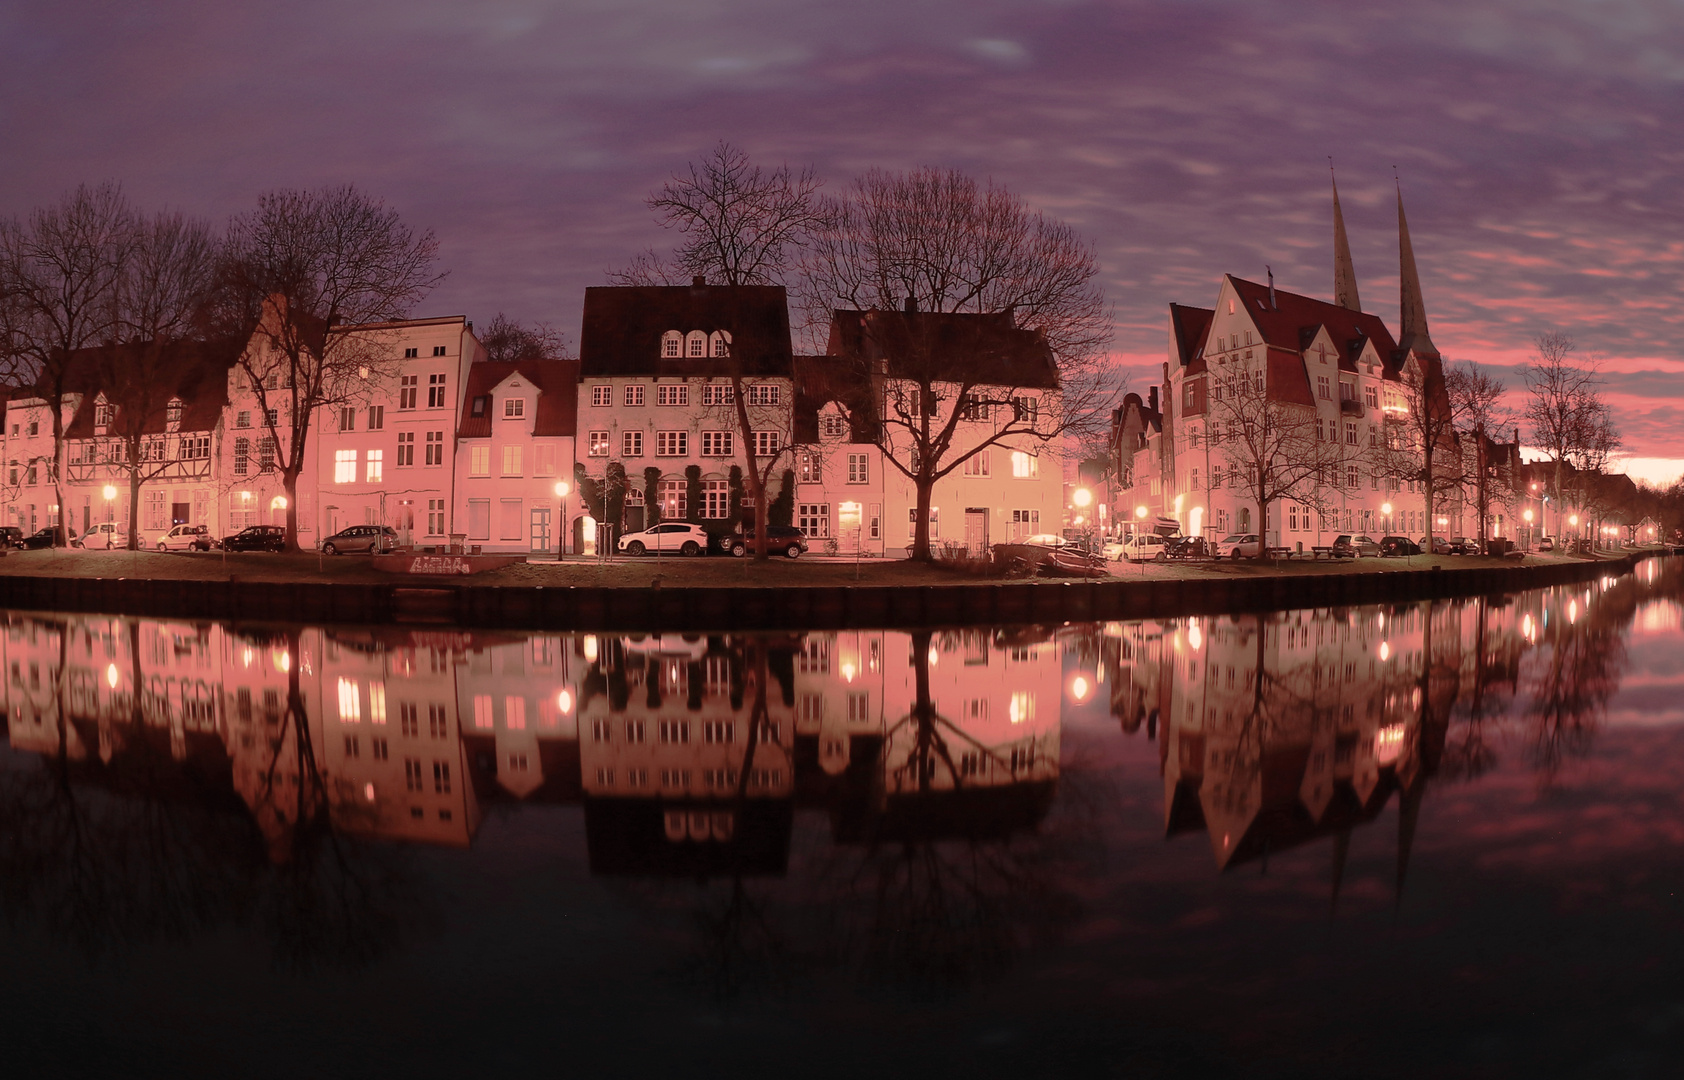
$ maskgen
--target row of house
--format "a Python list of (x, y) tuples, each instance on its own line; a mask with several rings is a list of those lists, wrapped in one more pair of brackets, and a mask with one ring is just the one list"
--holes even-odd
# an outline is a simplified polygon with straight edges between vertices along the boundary
[[(1485, 536), (1517, 536), (1515, 473), (1521, 467), (1518, 433), (1506, 443), (1494, 434), (1463, 438), (1445, 422), (1425, 426), (1407, 422), (1411, 407), (1449, 413), (1442, 358), (1429, 336), (1424, 303), (1400, 195), (1398, 203), (1402, 326), (1397, 338), (1379, 317), (1362, 310), (1336, 188), (1333, 195), (1335, 246), (1333, 303), (1230, 275), (1223, 278), (1212, 308), (1169, 305), (1167, 362), (1145, 398), (1130, 393), (1113, 413), (1110, 464), (1117, 481), (1109, 516), (1119, 530), (1156, 529), (1217, 538), (1234, 533), (1262, 533), (1271, 545), (1307, 550), (1344, 533), (1426, 535), (1481, 535), (1477, 503), (1485, 503)], [(1469, 499), (1461, 483), (1446, 483), (1429, 510), (1423, 485), (1399, 474), (1396, 452), (1425, 427), (1435, 427), (1438, 457), (1459, 477), (1487, 474), (1489, 498)], [(1250, 480), (1262, 441), (1272, 438), (1272, 451), (1326, 456), (1326, 468), (1273, 503), (1263, 521)], [(1243, 411), (1278, 415), (1277, 424), (1302, 424), (1302, 445), (1247, 424)]]
[[(136, 489), (143, 544), (178, 524), (204, 525), (218, 537), (253, 524), (284, 524), (291, 509), (304, 547), (353, 524), (389, 525), (404, 544), (427, 548), (458, 540), (490, 552), (591, 553), (610, 534), (678, 518), (726, 532), (752, 510), (750, 464), (767, 472), (767, 498), (780, 499), (815, 550), (876, 557), (904, 555), (918, 518), (915, 490), (895, 461), (908, 460), (871, 417), (907, 400), (897, 356), (857, 348), (868, 313), (837, 311), (826, 356), (794, 353), (784, 288), (715, 286), (698, 279), (687, 286), (587, 289), (578, 359), (492, 361), (467, 319), (458, 316), (339, 328), (370, 360), (359, 383), (313, 411), (292, 508), (281, 475), (293, 433), (283, 366), (263, 361), (271, 336), (259, 332), (226, 348), (184, 346), (156, 410), (124, 419), (104, 361), (92, 350), (73, 368), (62, 416), (65, 444), (64, 507), (53, 482), (54, 420), (42, 397), (16, 396), (6, 402), (4, 520), (28, 533), (62, 520), (79, 533), (103, 521), (126, 523)], [(1063, 474), (1036, 431), (1016, 430), (939, 482), (929, 513), (932, 541), (983, 549), (991, 543), (1059, 528)], [(1059, 404), (1056, 372), (1044, 339), (1003, 316), (945, 315), (940, 319), (975, 323), (982, 338), (1000, 338), (1024, 358), (1011, 376), (1014, 407), (1056, 431)], [(1001, 428), (997, 415), (958, 394), (937, 394), (921, 408), (939, 426), (958, 408), (957, 443), (989, 441)], [(144, 427), (137, 450), (125, 449), (124, 431)]]

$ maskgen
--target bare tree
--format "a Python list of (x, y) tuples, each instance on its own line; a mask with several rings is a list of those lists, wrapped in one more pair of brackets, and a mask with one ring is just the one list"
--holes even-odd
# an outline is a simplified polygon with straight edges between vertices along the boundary
[(225, 364), (209, 371), (204, 339), (206, 309), (215, 286), (217, 251), (209, 226), (176, 213), (164, 213), (136, 224), (130, 255), (116, 283), (116, 339), (99, 351), (98, 378), (111, 410), (102, 426), (110, 438), (105, 448), (117, 451), (100, 455), (126, 479), (129, 492), (128, 545), (132, 551), (142, 547), (138, 522), (143, 484), (185, 468), (209, 474), (209, 437), (185, 439), (169, 428), (180, 423), (180, 413), (171, 414), (172, 400), (204, 394), (206, 381), (225, 376)]
[(1314, 405), (1290, 400), (1267, 384), (1265, 366), (1251, 368), (1237, 365), (1226, 374), (1212, 373), (1208, 422), (1203, 437), (1208, 443), (1212, 467), (1209, 483), (1212, 490), (1226, 486), (1246, 493), (1258, 511), (1259, 560), (1266, 551), (1271, 508), (1282, 499), (1294, 500), (1323, 515), (1328, 511), (1340, 488), (1341, 472), (1358, 448), (1339, 442), (1336, 422), (1323, 427)]
[(508, 318), (504, 313), (498, 312), (479, 337), (490, 362), (519, 362), (570, 359), (570, 354), (564, 335), (548, 323), (536, 323), (529, 326)]
[(1564, 475), (1568, 467), (1601, 469), (1619, 440), (1609, 410), (1600, 396), (1596, 361), (1592, 360), (1581, 365), (1574, 362), (1575, 342), (1566, 332), (1552, 331), (1539, 334), (1535, 339), (1535, 356), (1525, 371), (1526, 398), (1524, 412), (1532, 442), (1547, 454), (1553, 466), (1553, 489), (1557, 504), (1556, 534), (1560, 535), (1565, 506)]
[(1513, 425), (1513, 416), (1504, 404), (1505, 386), (1501, 381), (1470, 361), (1452, 365), (1445, 373), (1447, 391), (1458, 434), (1472, 443), (1463, 447), (1463, 486), (1471, 490), (1478, 520), (1477, 535), (1484, 551), (1492, 500), (1507, 503), (1514, 493), (1515, 475), (1500, 471), (1487, 457), (1487, 447), (1495, 442), (1496, 433)]
[(956, 171), (926, 168), (907, 173), (873, 170), (858, 178), (844, 196), (824, 200), (822, 221), (812, 229), (803, 260), (802, 302), (810, 328), (832, 326), (832, 349), (853, 366), (853, 381), (870, 390), (842, 403), (856, 432), (868, 432), (889, 462), (918, 492), (913, 558), (929, 559), (929, 511), (936, 482), (992, 446), (1030, 443), (1049, 450), (1105, 421), (1111, 386), (1101, 362), (1110, 334), (1110, 314), (1095, 279), (1099, 268), (1092, 250), (1069, 226), (1042, 216), (1004, 188), (978, 182)]
[(1395, 492), (1401, 486), (1421, 497), (1426, 533), (1425, 553), (1432, 554), (1436, 519), (1446, 495), (1459, 489), (1465, 478), (1458, 441), (1457, 423), (1442, 363), (1435, 358), (1410, 357), (1396, 379), (1383, 387), (1382, 422), (1378, 446), (1371, 449), (1375, 469)]
[[(50, 412), (54, 445), (51, 474), (61, 525), (64, 519), (64, 440), (66, 399), (75, 391), (72, 382), (78, 352), (113, 338), (117, 331), (116, 292), (135, 238), (134, 215), (118, 184), (109, 182), (94, 186), (82, 185), (52, 206), (37, 208), (26, 221), (0, 220), (0, 352), (14, 384), (41, 398)], [(69, 541), (62, 529), (54, 544)]]
[(444, 277), (434, 269), (438, 244), (430, 231), (416, 235), (394, 210), (351, 186), (315, 191), (282, 190), (261, 196), (256, 210), (235, 218), (230, 227), (229, 282), (237, 311), (257, 328), (238, 362), (240, 379), (251, 388), (262, 410), (286, 496), (287, 549), (297, 551), (298, 478), (304, 466), (312, 416), (322, 406), (363, 401), (400, 363), (377, 324), (399, 320)]
[[(768, 171), (753, 163), (745, 151), (723, 140), (683, 175), (676, 175), (646, 200), (662, 227), (678, 231), (683, 238), (668, 265), (653, 251), (638, 256), (629, 268), (609, 273), (610, 282), (620, 285), (670, 285), (683, 283), (683, 275), (728, 286), (784, 285), (796, 255), (819, 220), (818, 179), (810, 167), (795, 172), (786, 163)], [(766, 559), (768, 487), (780, 461), (790, 452), (786, 405), (753, 400), (746, 379), (772, 349), (781, 353), (788, 342), (758, 341), (749, 334), (746, 321), (740, 321), (724, 356), (715, 358), (715, 374), (729, 380), (729, 395), (716, 394), (710, 407), (734, 427), (755, 516), (755, 557)], [(761, 432), (780, 433), (775, 444)]]

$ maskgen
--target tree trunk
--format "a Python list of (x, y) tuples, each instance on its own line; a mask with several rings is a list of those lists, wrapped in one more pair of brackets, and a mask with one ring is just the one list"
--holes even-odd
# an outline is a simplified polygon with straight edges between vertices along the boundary
[(296, 495), (299, 469), (295, 466), (282, 471), (282, 478), (286, 501), (286, 534), (285, 549), (289, 552), (298, 552), (302, 550), (298, 540), (298, 503)]
[(915, 480), (917, 516), (915, 525), (912, 560), (928, 562), (932, 559), (930, 543), (929, 518), (935, 480), (928, 474), (927, 470), (921, 469)]
[(70, 542), (69, 514), (64, 495), (63, 463), (64, 447), (63, 403), (61, 394), (51, 402), (54, 440), (53, 483), (58, 511), (58, 519), (52, 546), (57, 547), (61, 546), (68, 547)]
[(130, 475), (130, 504), (128, 518), (128, 550), (135, 551), (141, 549), (138, 522), (140, 498), (142, 482), (138, 468), (131, 464)]

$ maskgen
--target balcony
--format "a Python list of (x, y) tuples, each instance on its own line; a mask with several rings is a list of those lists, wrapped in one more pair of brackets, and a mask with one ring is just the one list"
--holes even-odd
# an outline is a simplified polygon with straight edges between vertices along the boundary
[(1341, 415), (1347, 417), (1360, 417), (1364, 415), (1363, 403), (1354, 398), (1342, 398), (1340, 402)]

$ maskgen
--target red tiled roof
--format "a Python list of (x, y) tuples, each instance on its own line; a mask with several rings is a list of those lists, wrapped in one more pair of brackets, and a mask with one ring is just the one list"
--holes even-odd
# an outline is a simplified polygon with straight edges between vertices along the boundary
[(576, 432), (577, 397), (579, 362), (574, 360), (536, 360), (512, 362), (479, 361), (470, 366), (464, 401), (464, 409), (457, 433), (458, 438), (489, 438), (493, 429), (489, 407), (481, 416), (472, 416), (472, 404), (476, 398), (488, 397), (496, 387), (512, 376), (520, 375), (539, 391), (532, 433), (534, 437), (574, 436)]
[(1301, 355), (1306, 343), (1301, 332), (1325, 325), (1339, 352), (1340, 367), (1352, 371), (1364, 341), (1372, 341), (1376, 351), (1389, 370), (1395, 368), (1397, 347), (1391, 333), (1379, 316), (1350, 310), (1318, 299), (1275, 289), (1275, 307), (1270, 307), (1270, 291), (1268, 286), (1229, 275), (1229, 279), (1261, 333), (1266, 344)]

